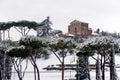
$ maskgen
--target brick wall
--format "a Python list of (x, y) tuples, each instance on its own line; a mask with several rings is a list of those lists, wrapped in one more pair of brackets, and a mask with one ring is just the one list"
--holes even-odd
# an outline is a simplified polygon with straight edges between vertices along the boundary
[(92, 30), (88, 27), (88, 23), (77, 21), (79, 20), (75, 20), (73, 21), (72, 21), (68, 27), (68, 33), (70, 34), (79, 35), (77, 34), (84, 36), (90, 36), (92, 34)]

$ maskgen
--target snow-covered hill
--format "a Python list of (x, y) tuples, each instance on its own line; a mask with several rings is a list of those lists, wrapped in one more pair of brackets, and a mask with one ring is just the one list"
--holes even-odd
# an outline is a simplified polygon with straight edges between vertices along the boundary
[[(61, 80), (61, 71), (57, 70), (58, 71), (53, 70), (55, 71), (49, 71), (43, 70), (43, 68), (48, 66), (49, 65), (53, 65), (60, 64), (59, 60), (58, 60), (54, 54), (51, 54), (49, 58), (50, 59), (43, 60), (45, 59), (37, 59), (37, 63), (39, 67), (40, 71), (40, 76), (41, 80)], [(24, 80), (34, 80), (34, 78), (33, 73), (30, 72), (33, 72), (33, 67), (30, 63), (29, 61), (29, 67), (28, 65), (27, 71), (25, 75)], [(65, 59), (65, 64), (75, 64), (77, 59), (78, 58), (74, 55), (68, 55)], [(76, 71), (71, 70), (67, 70), (66, 72), (65, 70), (65, 79), (74, 78), (75, 78)], [(93, 80), (97, 80), (95, 78), (95, 72), (96, 74), (95, 70), (91, 70), (90, 75), (91, 75), (91, 79)], [(14, 73), (12, 75), (12, 80), (18, 80), (17, 75), (18, 74)], [(116, 63), (117, 65), (120, 64), (119, 60), (120, 62), (120, 56), (115, 56), (116, 58)], [(110, 71), (106, 70), (106, 80), (109, 80), (109, 72)], [(95, 60), (91, 58), (89, 58), (89, 60), (90, 64), (94, 64), (95, 62)], [(119, 74), (120, 76), (120, 69), (117, 69), (118, 78), (119, 76), (120, 78)], [(23, 65), (25, 65), (25, 62), (23, 62)]]

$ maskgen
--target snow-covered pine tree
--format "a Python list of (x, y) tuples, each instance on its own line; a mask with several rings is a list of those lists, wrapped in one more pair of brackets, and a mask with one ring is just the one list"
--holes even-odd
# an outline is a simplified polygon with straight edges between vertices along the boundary
[[(25, 46), (25, 50), (27, 50), (28, 56), (26, 56), (30, 58), (29, 59), (34, 68), (35, 73), (34, 71), (35, 76), (34, 74), (35, 78), (35, 80), (40, 80), (40, 78), (39, 67), (37, 65), (35, 55), (38, 54), (45, 54), (40, 52), (42, 51), (40, 50), (44, 51), (42, 50), (46, 50), (47, 44), (45, 43), (47, 43), (45, 39), (43, 38), (41, 38), (33, 36), (25, 36), (24, 38), (23, 36), (19, 42), (19, 44)], [(37, 75), (37, 79), (36, 77)]]
[(77, 71), (77, 75), (76, 76), (77, 80), (91, 80), (90, 77), (90, 73), (89, 69), (90, 71), (89, 66), (89, 61), (88, 60), (89, 56), (92, 56), (93, 55), (91, 47), (88, 46), (90, 45), (84, 45), (84, 46), (80, 48), (79, 52), (77, 54), (78, 58), (78, 62), (77, 65), (78, 63)]
[[(52, 39), (49, 45), (50, 49), (55, 55), (61, 63), (61, 70), (62, 70), (62, 80), (64, 80), (64, 67), (65, 67), (64, 61), (67, 54), (70, 50), (72, 50), (76, 48), (76, 45), (74, 44), (74, 41), (72, 39), (69, 39), (69, 38), (68, 39), (66, 38), (65, 40), (64, 38), (61, 38), (62, 39), (58, 38), (58, 39), (56, 39), (53, 41)], [(60, 58), (60, 57), (62, 57)], [(61, 58), (63, 58), (61, 59)]]

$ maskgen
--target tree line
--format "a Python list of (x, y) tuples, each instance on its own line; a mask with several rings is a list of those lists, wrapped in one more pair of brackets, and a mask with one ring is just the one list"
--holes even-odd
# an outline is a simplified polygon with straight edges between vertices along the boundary
[[(26, 21), (20, 21), (18, 22), (0, 23), (0, 30), (4, 30), (2, 31), (9, 29), (13, 26), (18, 26), (20, 30), (16, 29), (17, 30), (21, 33), (23, 37), (18, 41), (15, 42), (10, 40), (4, 40), (0, 42), (0, 55), (3, 55), (4, 57), (3, 62), (5, 63), (8, 61), (14, 68), (17, 73), (19, 80), (23, 80), (28, 64), (29, 66), (28, 62), (29, 60), (32, 65), (34, 70), (34, 80), (40, 80), (40, 75), (38, 66), (36, 60), (37, 62), (37, 55), (48, 55), (53, 53), (57, 58), (60, 62), (62, 66), (62, 80), (64, 80), (64, 60), (68, 53), (73, 53), (77, 55), (78, 57), (77, 63), (78, 65), (76, 70), (77, 74), (75, 75), (77, 80), (83, 80), (88, 79), (86, 80), (91, 80), (90, 76), (89, 63), (88, 59), (91, 57), (96, 61), (96, 80), (105, 80), (105, 65), (107, 61), (109, 62), (110, 74), (110, 80), (118, 80), (118, 77), (116, 73), (115, 62), (115, 54), (118, 53), (119, 53), (119, 45), (120, 41), (119, 37), (114, 36), (110, 34), (103, 32), (101, 32), (102, 35), (93, 36), (86, 38), (78, 37), (77, 39), (71, 38), (50, 37), (46, 37), (28, 36), (27, 34), (28, 32), (25, 33), (26, 29), (26, 25), (28, 29), (31, 28), (35, 29), (39, 26), (45, 25), (34, 22)], [(6, 70), (4, 65), (1, 65), (0, 68), (2, 70), (2, 67), (4, 71), (2, 71), (1, 71), (0, 80), (3, 78), (6, 80), (10, 80), (10, 74), (9, 77), (6, 73), (7, 69), (6, 67)], [(25, 66), (22, 65), (23, 61), (26, 61)], [(50, 31), (44, 31), (47, 33)], [(59, 31), (58, 31), (54, 33), (59, 33)], [(97, 57), (94, 57), (94, 55), (97, 55)], [(99, 34), (99, 31), (96, 32)], [(5, 60), (8, 59), (10, 60)]]

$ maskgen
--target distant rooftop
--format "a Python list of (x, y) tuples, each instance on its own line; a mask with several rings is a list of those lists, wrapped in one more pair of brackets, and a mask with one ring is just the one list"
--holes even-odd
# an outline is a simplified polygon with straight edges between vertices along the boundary
[(89, 23), (78, 21), (80, 20), (75, 20), (73, 21), (69, 24), (80, 23), (84, 23), (88, 24)]

